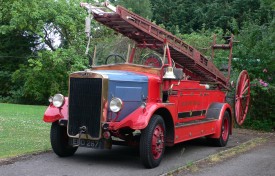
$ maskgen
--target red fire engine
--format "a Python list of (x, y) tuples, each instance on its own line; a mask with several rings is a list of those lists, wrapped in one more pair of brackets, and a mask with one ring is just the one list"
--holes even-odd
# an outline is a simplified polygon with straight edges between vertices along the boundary
[[(213, 64), (212, 60), (204, 56), (196, 49), (160, 27), (120, 6), (114, 7), (107, 3), (102, 7), (82, 2), (81, 6), (86, 8), (93, 19), (123, 35), (135, 42), (134, 46), (129, 46), (126, 58), (116, 54), (109, 55), (106, 59), (106, 64), (70, 74), (69, 83), (69, 96), (65, 97), (61, 94), (57, 94), (49, 99), (50, 104), (44, 115), (44, 121), (52, 123), (50, 137), (53, 151), (60, 157), (70, 156), (74, 154), (79, 146), (99, 149), (110, 148), (115, 144), (129, 145), (138, 144), (140, 151), (140, 158), (145, 167), (150, 168), (156, 167), (160, 164), (166, 146), (172, 146), (178, 143), (196, 138), (205, 137), (218, 146), (226, 146), (232, 130), (234, 116), (237, 124), (241, 125), (244, 121), (247, 113), (250, 97), (250, 83), (248, 74), (245, 70), (240, 73), (236, 87), (234, 111), (226, 99), (227, 93), (231, 90), (229, 82), (232, 55), (233, 35), (229, 39), (228, 44), (219, 45), (213, 42), (212, 49), (212, 58), (216, 49), (229, 50), (227, 77)], [(142, 61), (137, 62), (136, 52), (137, 48), (147, 48), (158, 54), (147, 55)], [(118, 59), (124, 63), (118, 63)]]

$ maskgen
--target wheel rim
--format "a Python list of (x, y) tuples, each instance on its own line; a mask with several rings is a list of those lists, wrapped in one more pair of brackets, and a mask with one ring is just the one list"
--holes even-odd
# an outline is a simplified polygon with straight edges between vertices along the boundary
[(152, 141), (152, 151), (153, 157), (155, 160), (160, 158), (162, 154), (164, 145), (164, 130), (162, 126), (161, 125), (157, 125), (154, 130), (153, 132)]
[(229, 123), (228, 118), (225, 118), (223, 122), (222, 129), (222, 137), (224, 141), (228, 141), (227, 140), (229, 133)]
[(146, 65), (159, 68), (161, 67), (161, 63), (157, 58), (151, 57), (149, 59), (148, 57), (144, 63), (144, 65)]
[(246, 117), (250, 100), (250, 82), (248, 74), (246, 70), (243, 70), (240, 74), (238, 78), (236, 90), (235, 101), (235, 118), (236, 122), (238, 125), (242, 125)]

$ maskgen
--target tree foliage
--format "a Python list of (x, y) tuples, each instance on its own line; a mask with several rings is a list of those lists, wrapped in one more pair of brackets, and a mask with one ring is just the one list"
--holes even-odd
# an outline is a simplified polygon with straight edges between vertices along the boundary
[(30, 103), (32, 101), (39, 103), (46, 103), (49, 95), (53, 95), (57, 93), (61, 93), (67, 95), (68, 85), (68, 76), (71, 72), (85, 69), (87, 65), (87, 61), (83, 60), (83, 56), (75, 54), (78, 53), (74, 47), (69, 49), (58, 49), (54, 52), (47, 50), (42, 51), (38, 53), (38, 57), (34, 59), (29, 59), (27, 64), (21, 65), (19, 69), (13, 73), (12, 78), (17, 87), (19, 91), (13, 92), (14, 98), (21, 102), (26, 102)]
[[(68, 72), (79, 69), (84, 67), (87, 63), (84, 56), (85, 48), (84, 22), (86, 12), (79, 5), (80, 1), (68, 0), (49, 0), (45, 1), (31, 0), (16, 0), (12, 1), (3, 1), (1, 4), (1, 24), (0, 28), (1, 48), (0, 54), (2, 55), (1, 64), (0, 79), (13, 78), (13, 83), (1, 84), (2, 90), (0, 96), (10, 97), (14, 101), (33, 103), (37, 102), (44, 103), (48, 96), (54, 92), (59, 92), (67, 90)], [(59, 81), (62, 84), (58, 85)]]
[[(246, 68), (252, 77), (253, 78), (258, 78), (264, 75), (263, 69), (267, 69), (271, 77), (275, 75), (275, 56), (274, 58), (275, 52), (275, 42), (274, 44), (275, 38), (275, 19), (269, 24), (260, 25), (248, 23), (241, 31), (239, 35), (237, 36), (237, 40), (241, 41), (235, 46), (234, 50), (235, 50), (234, 54), (236, 58), (233, 63), (235, 68), (238, 69)], [(275, 83), (274, 80), (269, 80), (273, 83)]]
[(145, 18), (149, 19), (153, 18), (152, 17), (151, 3), (150, 0), (134, 0), (136, 1), (130, 0), (118, 0), (113, 2), (116, 4), (121, 5), (134, 12), (135, 13), (140, 15)]
[(253, 22), (257, 22), (261, 24), (264, 24), (268, 22), (272, 19), (274, 14), (272, 8), (274, 8), (274, 1), (270, 0), (202, 0), (198, 1), (188, 0), (151, 0), (153, 15), (153, 20), (158, 24), (162, 24), (171, 32), (175, 33), (177, 28), (179, 29), (180, 33), (190, 33), (202, 29), (203, 27), (207, 29), (214, 29), (218, 27), (223, 29), (225, 33), (228, 29), (233, 32), (237, 32), (236, 30), (242, 27), (244, 23), (248, 21)]

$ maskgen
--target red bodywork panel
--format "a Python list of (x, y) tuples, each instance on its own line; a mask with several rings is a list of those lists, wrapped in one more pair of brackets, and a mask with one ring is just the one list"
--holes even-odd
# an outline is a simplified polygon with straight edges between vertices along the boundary
[(57, 108), (51, 103), (47, 109), (44, 114), (43, 120), (45, 121), (43, 122), (54, 122), (61, 119), (68, 120), (68, 99), (69, 98), (65, 97), (65, 101), (63, 106), (61, 108)]
[[(175, 132), (175, 136), (174, 143), (178, 143), (181, 142), (200, 137), (207, 136), (211, 138), (219, 138), (219, 137), (221, 134), (222, 119), (225, 112), (226, 111), (228, 111), (230, 115), (232, 112), (232, 110), (229, 104), (225, 103), (220, 103), (223, 104), (221, 110), (217, 113), (215, 117), (217, 119), (208, 122), (188, 125), (180, 127), (176, 127), (178, 126), (176, 124)], [(232, 133), (232, 127), (231, 125), (229, 131), (231, 135)], [(231, 123), (232, 125), (232, 120)]]
[(148, 124), (150, 119), (156, 110), (160, 108), (166, 108), (171, 114), (175, 111), (175, 107), (174, 104), (155, 103), (148, 103), (145, 108), (141, 107), (136, 110), (123, 120), (119, 122), (113, 122), (109, 123), (111, 131), (112, 130), (119, 130), (117, 129), (128, 127), (135, 130), (140, 130), (145, 128)]
[[(158, 109), (163, 108), (168, 110), (172, 117), (172, 120), (175, 126), (174, 131), (175, 134), (174, 143), (176, 143), (188, 140), (202, 136), (210, 135), (214, 138), (217, 138), (220, 134), (221, 119), (226, 110), (232, 111), (230, 105), (225, 103), (218, 116), (218, 120), (205, 123), (193, 125), (179, 127), (178, 124), (181, 124), (204, 119), (208, 109), (211, 104), (216, 102), (223, 103), (225, 96), (224, 92), (217, 90), (206, 90), (205, 85), (201, 85), (196, 81), (183, 80), (179, 82), (176, 80), (165, 80), (162, 86), (159, 76), (150, 74), (144, 74), (149, 77), (148, 89), (148, 99), (145, 107), (140, 107), (133, 112), (126, 118), (119, 122), (108, 122), (111, 131), (114, 130), (118, 130), (122, 128), (130, 128), (136, 130), (144, 129), (148, 124), (151, 117)], [(64, 105), (60, 108), (56, 108), (51, 104), (47, 109), (44, 115), (44, 122), (54, 122), (61, 119), (68, 120), (68, 99), (66, 96)], [(161, 88), (171, 92), (167, 103), (161, 103)], [(171, 90), (171, 85), (173, 86)]]
[[(226, 94), (220, 90), (208, 90), (204, 84), (200, 84), (198, 81), (186, 80), (161, 80), (162, 75), (156, 74), (133, 71), (134, 72), (148, 76), (148, 96), (145, 105), (138, 108), (121, 121), (117, 122), (102, 122), (109, 124), (109, 131), (116, 131), (123, 128), (129, 128), (135, 130), (142, 130), (147, 126), (153, 114), (160, 109), (165, 109), (169, 112), (171, 119), (170, 119), (174, 125), (173, 127), (166, 127), (169, 128), (173, 128), (174, 134), (173, 144), (203, 136), (208, 136), (213, 138), (217, 138), (220, 136), (221, 132), (222, 118), (225, 111), (229, 111), (229, 114), (232, 114), (230, 105), (224, 103)], [(54, 122), (61, 119), (68, 120), (68, 98), (66, 97), (64, 105), (60, 108), (56, 108), (51, 104), (46, 111), (44, 117), (44, 122)], [(218, 103), (222, 108), (215, 115), (214, 120), (211, 120), (204, 123), (195, 123), (199, 120), (205, 120), (207, 112), (211, 104)], [(167, 93), (167, 100), (162, 99), (165, 92)], [(106, 106), (104, 112), (108, 111)], [(230, 133), (232, 130), (231, 126)]]
[[(213, 138), (218, 138), (220, 135), (221, 120), (225, 111), (227, 110), (231, 112), (231, 108), (225, 101), (225, 93), (219, 90), (207, 90), (205, 85), (200, 84), (196, 81), (183, 80), (179, 82), (176, 80), (168, 80), (164, 82), (164, 90), (170, 90), (169, 102), (174, 104), (176, 108), (172, 115), (175, 127), (174, 143), (177, 143), (204, 136), (212, 135)], [(200, 120), (205, 120), (207, 112), (212, 103), (222, 103), (224, 104), (221, 110), (215, 118), (204, 123), (196, 123)], [(171, 90), (171, 85), (173, 86)]]

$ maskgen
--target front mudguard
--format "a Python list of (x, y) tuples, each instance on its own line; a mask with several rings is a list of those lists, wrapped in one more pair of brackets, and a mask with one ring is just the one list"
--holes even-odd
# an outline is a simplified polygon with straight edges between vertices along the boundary
[(65, 101), (62, 107), (58, 108), (56, 107), (51, 103), (46, 110), (44, 114), (43, 120), (44, 122), (48, 122), (50, 123), (54, 122), (58, 120), (68, 120), (68, 97), (65, 97)]
[(216, 129), (214, 134), (207, 137), (214, 138), (219, 138), (221, 134), (221, 130), (223, 119), (224, 114), (227, 110), (229, 114), (231, 120), (230, 121), (231, 125), (230, 126), (229, 133), (232, 134), (233, 123), (232, 110), (231, 106), (227, 103), (212, 103), (208, 109), (206, 114), (206, 118), (214, 118), (219, 119), (216, 122)]
[(148, 124), (152, 116), (158, 109), (163, 108), (167, 109), (171, 115), (175, 110), (175, 108), (174, 104), (154, 103), (149, 103), (145, 106), (147, 107), (142, 107), (142, 106), (137, 109), (125, 118), (119, 122), (110, 122), (109, 125), (110, 130), (117, 130), (123, 128), (128, 127), (135, 130), (140, 130), (145, 128)]

